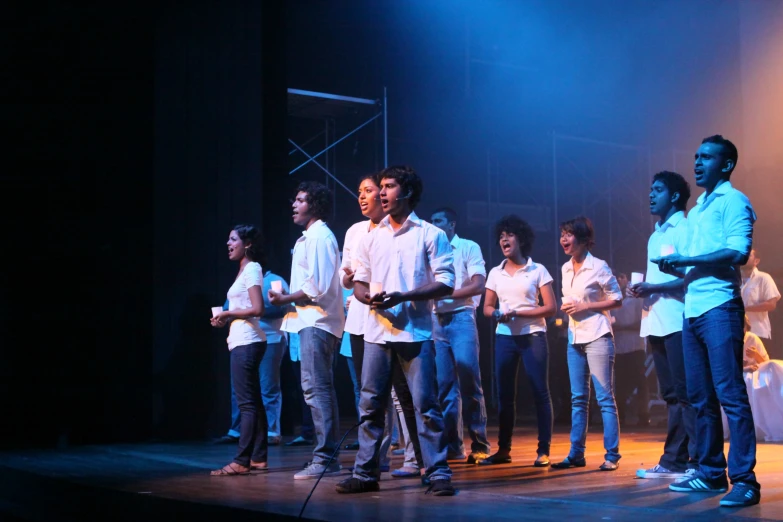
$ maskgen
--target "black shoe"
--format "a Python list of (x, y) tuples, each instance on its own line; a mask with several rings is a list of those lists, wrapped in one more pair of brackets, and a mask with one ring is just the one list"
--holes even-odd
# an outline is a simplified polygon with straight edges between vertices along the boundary
[(286, 447), (304, 446), (313, 445), (313, 439), (306, 439), (300, 436), (285, 444)]
[(566, 457), (562, 462), (554, 463), (551, 464), (551, 468), (560, 469), (568, 469), (576, 467), (586, 467), (586, 461), (584, 458), (578, 459), (571, 459), (570, 457)]
[(381, 490), (377, 481), (363, 481), (355, 477), (351, 477), (340, 482), (335, 486), (335, 490), (339, 493), (344, 494), (352, 494), (359, 493), (376, 492)]
[(760, 500), (760, 490), (756, 487), (743, 482), (736, 482), (729, 493), (722, 498), (720, 502), (720, 506), (729, 507), (744, 507), (758, 504)]
[(358, 441), (357, 441), (345, 445), (344, 448), (346, 450), (358, 450), (360, 447), (360, 445)]
[(239, 438), (227, 434), (223, 436), (213, 440), (212, 443), (215, 444), (237, 444), (239, 440)]
[(426, 493), (435, 496), (454, 496), (456, 493), (456, 491), (452, 484), (450, 480), (441, 479), (441, 480), (433, 480), (430, 486)]
[(699, 473), (687, 476), (682, 480), (669, 485), (670, 490), (678, 492), (692, 492), (715, 493), (726, 492), (728, 489), (728, 482), (725, 476), (720, 480), (709, 480)]

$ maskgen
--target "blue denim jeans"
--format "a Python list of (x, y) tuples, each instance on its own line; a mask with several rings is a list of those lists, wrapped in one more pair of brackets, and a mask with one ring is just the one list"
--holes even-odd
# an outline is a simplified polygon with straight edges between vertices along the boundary
[[(261, 395), (268, 422), (268, 437), (281, 436), (280, 425), (280, 418), (282, 406), (282, 395), (280, 383), (280, 370), (282, 359), (287, 347), (285, 342), (268, 343), (259, 367)], [(238, 407), (232, 378), (231, 400), (232, 420), (228, 434), (235, 437), (240, 437), (240, 412)]]
[(438, 397), (441, 405), (448, 444), (448, 455), (464, 454), (463, 433), (463, 419), (467, 419), (467, 425), (471, 441), (471, 452), (490, 453), (490, 446), (487, 436), (487, 416), (479, 366), (479, 342), (474, 310), (469, 309), (450, 313), (433, 315), (433, 337), (435, 344), (438, 391)]
[(667, 404), (668, 419), (666, 440), (664, 446), (664, 452), (659, 461), (660, 465), (672, 471), (683, 472), (687, 469), (697, 469), (698, 465), (695, 429), (695, 411), (688, 399), (686, 383), (686, 375), (683, 350), (682, 332), (675, 332), (663, 337), (647, 336), (647, 342), (652, 354), (662, 398)]
[(758, 486), (754, 470), (756, 462), (756, 444), (755, 427), (743, 376), (744, 326), (744, 307), (740, 298), (722, 304), (695, 318), (685, 318), (683, 322), (683, 351), (686, 373), (688, 397), (696, 412), (696, 435), (699, 470), (707, 479), (721, 480), (725, 478), (727, 463), (724, 453), (723, 429), (720, 410), (722, 405), (727, 417), (731, 441), (728, 460), (728, 474), (732, 482), (743, 482)]
[(584, 457), (588, 424), (591, 376), (595, 387), (597, 401), (601, 410), (604, 434), (605, 460), (616, 463), (620, 460), (619, 447), (619, 422), (614, 392), (614, 372), (615, 350), (612, 335), (606, 335), (590, 342), (582, 344), (569, 344), (567, 354), (572, 396), (572, 416), (570, 459), (580, 459)]
[(315, 447), (313, 451), (313, 463), (319, 464), (327, 462), (336, 449), (335, 459), (340, 452), (336, 445), (340, 440), (338, 403), (334, 383), (334, 366), (339, 347), (340, 339), (328, 332), (314, 327), (308, 327), (299, 331), (301, 368), (301, 384), (305, 401), (310, 408), (315, 428)]
[[(416, 432), (426, 473), (432, 480), (451, 480), (451, 471), (447, 463), (446, 441), (441, 410), (437, 397), (437, 387), (435, 379), (435, 360), (434, 347), (431, 341), (426, 342), (377, 344), (365, 342), (365, 347), (362, 374), (362, 393), (360, 403), (360, 415), (366, 419), (359, 428), (359, 449), (356, 458), (353, 476), (363, 481), (378, 481), (380, 477), (379, 459), (391, 389), (395, 372), (401, 372), (409, 388), (412, 402), (415, 408)], [(407, 402), (398, 387), (397, 392), (401, 401)], [(410, 432), (414, 431), (413, 426), (407, 426)]]
[(549, 455), (553, 428), (553, 410), (549, 387), (549, 355), (546, 332), (538, 332), (524, 335), (495, 335), (495, 358), (499, 405), (499, 449), (510, 452), (516, 417), (516, 402), (518, 374), (520, 359), (524, 365), (531, 387), (536, 408), (538, 428), (538, 443), (537, 454), (542, 455)]
[(241, 425), (239, 440), (234, 462), (249, 468), (251, 460), (255, 462), (267, 462), (267, 416), (261, 400), (259, 372), (259, 364), (264, 355), (266, 347), (266, 342), (258, 342), (247, 345), (237, 346), (230, 351), (230, 361), (232, 381), (240, 413)]

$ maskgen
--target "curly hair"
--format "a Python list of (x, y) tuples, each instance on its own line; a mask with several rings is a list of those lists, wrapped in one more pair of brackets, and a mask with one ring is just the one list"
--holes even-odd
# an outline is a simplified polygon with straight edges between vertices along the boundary
[(297, 192), (302, 192), (306, 194), (305, 198), (308, 205), (310, 214), (319, 219), (325, 221), (331, 216), (332, 210), (332, 193), (330, 189), (322, 183), (311, 181), (304, 181), (297, 187)]
[(655, 174), (653, 178), (653, 182), (660, 181), (667, 187), (670, 195), (677, 193), (681, 196), (679, 198), (674, 205), (678, 210), (684, 210), (691, 195), (690, 187), (687, 181), (678, 173), (667, 171), (662, 171)]
[(262, 266), (266, 264), (266, 257), (263, 248), (263, 236), (261, 232), (256, 226), (247, 224), (238, 224), (233, 229), (245, 245), (245, 256), (251, 261), (259, 262)]
[(561, 233), (566, 232), (571, 234), (576, 238), (577, 242), (587, 245), (588, 250), (592, 249), (595, 245), (593, 224), (589, 218), (583, 216), (579, 216), (573, 219), (565, 221), (560, 224)]
[(394, 179), (399, 183), (403, 192), (408, 200), (411, 209), (415, 209), (420, 201), (423, 190), (423, 184), (420, 178), (412, 167), (406, 166), (393, 166), (383, 169), (380, 173), (381, 179)]
[(533, 228), (525, 221), (517, 215), (511, 214), (502, 217), (495, 225), (495, 231), (496, 241), (499, 241), (502, 233), (512, 234), (516, 237), (519, 244), (521, 253), (525, 257), (529, 257), (535, 240), (535, 234)]

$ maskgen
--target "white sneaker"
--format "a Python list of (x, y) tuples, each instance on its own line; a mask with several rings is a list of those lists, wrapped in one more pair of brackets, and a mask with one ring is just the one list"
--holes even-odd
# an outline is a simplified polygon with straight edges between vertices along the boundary
[(294, 480), (317, 479), (323, 473), (324, 476), (335, 475), (340, 474), (342, 469), (340, 464), (334, 461), (327, 469), (322, 463), (309, 463), (309, 465), (294, 475)]
[(672, 471), (658, 464), (649, 469), (641, 469), (637, 470), (636, 475), (637, 478), (647, 479), (662, 478), (682, 478), (689, 475), (685, 472), (680, 472)]

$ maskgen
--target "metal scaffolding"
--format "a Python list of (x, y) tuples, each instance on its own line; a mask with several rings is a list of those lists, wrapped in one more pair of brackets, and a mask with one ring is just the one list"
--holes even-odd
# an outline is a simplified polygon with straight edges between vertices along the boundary
[(337, 160), (336, 147), (351, 137), (355, 137), (354, 156), (358, 146), (360, 134), (366, 137), (367, 127), (374, 123), (373, 147), (374, 169), (378, 170), (378, 144), (382, 142), (382, 158), (384, 167), (388, 166), (388, 148), (387, 129), (388, 121), (386, 88), (384, 87), (382, 99), (376, 100), (288, 88), (289, 142), (292, 146), (289, 155), (295, 161), (289, 171), (291, 175), (305, 168), (314, 168), (325, 174), (326, 184), (332, 188), (339, 186), (346, 190), (353, 197), (356, 192), (337, 177)]

